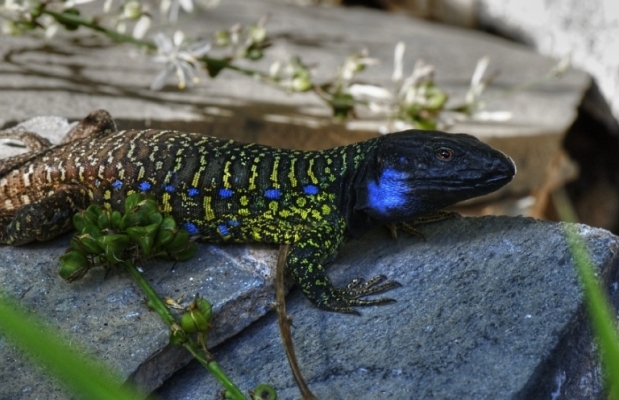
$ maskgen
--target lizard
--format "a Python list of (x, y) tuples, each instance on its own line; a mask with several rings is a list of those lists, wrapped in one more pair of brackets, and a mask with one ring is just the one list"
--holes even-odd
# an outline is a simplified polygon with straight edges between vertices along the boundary
[(151, 129), (119, 131), (108, 111), (98, 110), (91, 113), (68, 132), (60, 144), (54, 145), (30, 132), (5, 132), (0, 137), (16, 137), (25, 143), (30, 152), (0, 160), (0, 244), (17, 245), (50, 239), (70, 230), (72, 215), (92, 203), (120, 210), (127, 195), (143, 191), (154, 196), (164, 214), (173, 216), (193, 237), (212, 243), (259, 242), (291, 245), (285, 267), (287, 273), (312, 303), (322, 309), (356, 314), (355, 307), (391, 303), (391, 298), (365, 298), (398, 287), (399, 283), (381, 275), (368, 280), (356, 279), (344, 288), (334, 288), (324, 268), (345, 241), (358, 238), (378, 225), (391, 225), (430, 216), (448, 206), (467, 199), (493, 192), (511, 181), (517, 169), (511, 158), (470, 135), (414, 130), (385, 135), (354, 144), (318, 151), (296, 151), (220, 139), (203, 134)]

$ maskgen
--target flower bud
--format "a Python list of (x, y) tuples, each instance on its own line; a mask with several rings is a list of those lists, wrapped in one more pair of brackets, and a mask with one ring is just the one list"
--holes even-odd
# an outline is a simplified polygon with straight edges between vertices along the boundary
[(127, 235), (136, 243), (137, 243), (144, 255), (150, 255), (152, 254), (155, 238), (160, 225), (158, 224), (153, 224), (145, 226), (129, 227), (126, 230)]
[(277, 394), (274, 388), (270, 385), (264, 383), (260, 383), (262, 384), (257, 385), (254, 391), (250, 391), (250, 395), (252, 400), (277, 400)]
[(169, 340), (170, 344), (175, 345), (181, 345), (187, 341), (187, 335), (185, 331), (181, 329), (176, 329), (172, 328), (170, 332), (170, 336)]
[(188, 333), (193, 333), (197, 332), (206, 333), (208, 332), (208, 323), (206, 319), (202, 313), (198, 310), (191, 310), (181, 315), (180, 324), (183, 330)]
[(102, 236), (96, 239), (98, 244), (103, 249), (106, 259), (112, 266), (123, 260), (123, 255), (124, 251), (128, 244), (130, 239), (127, 235), (123, 234), (112, 234)]
[(171, 242), (176, 235), (178, 229), (175, 221), (171, 216), (167, 216), (163, 218), (155, 239), (155, 246), (165, 246)]
[(60, 265), (58, 271), (59, 275), (66, 281), (71, 282), (81, 278), (87, 272), (90, 267), (88, 260), (84, 254), (79, 251), (71, 250), (60, 257)]

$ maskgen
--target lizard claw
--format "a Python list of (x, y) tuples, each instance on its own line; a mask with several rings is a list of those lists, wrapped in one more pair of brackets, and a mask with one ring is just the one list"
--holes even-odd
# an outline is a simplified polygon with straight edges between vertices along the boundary
[(367, 296), (391, 290), (401, 286), (400, 282), (389, 280), (383, 275), (378, 275), (366, 281), (362, 278), (353, 279), (344, 289), (334, 289), (332, 295), (323, 300), (318, 306), (327, 310), (353, 314), (359, 315), (361, 314), (352, 307), (356, 306), (365, 306), (380, 305), (394, 303), (396, 300), (389, 298), (365, 299), (360, 298)]

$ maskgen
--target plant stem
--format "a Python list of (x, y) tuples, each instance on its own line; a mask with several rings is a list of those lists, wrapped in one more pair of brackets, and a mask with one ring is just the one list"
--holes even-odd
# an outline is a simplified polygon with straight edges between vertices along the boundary
[(137, 39), (132, 36), (124, 34), (105, 28), (93, 21), (83, 19), (78, 15), (66, 13), (59, 13), (45, 9), (43, 9), (41, 14), (46, 14), (54, 18), (58, 22), (64, 25), (68, 24), (71, 25), (83, 26), (102, 33), (116, 41), (135, 44), (153, 50), (157, 47), (151, 42)]
[[(148, 299), (148, 305), (159, 314), (161, 318), (170, 329), (181, 329), (176, 322), (176, 320), (163, 301), (148, 282), (137, 269), (134, 265), (132, 261), (128, 260), (123, 262), (125, 268), (140, 287)], [(246, 398), (240, 390), (226, 375), (208, 352), (203, 352), (194, 341), (189, 338), (183, 345), (208, 371), (216, 377), (225, 388), (231, 399), (238, 400), (245, 400)]]
[[(102, 33), (115, 41), (134, 44), (152, 50), (158, 49), (155, 44), (149, 41), (138, 39), (130, 35), (123, 34), (106, 28), (90, 20), (83, 19), (78, 15), (66, 13), (59, 13), (45, 9), (43, 9), (41, 14), (46, 14), (52, 17), (58, 22), (64, 25), (71, 25), (82, 26)], [(230, 69), (248, 76), (259, 76), (263, 78), (267, 76), (261, 71), (238, 67), (230, 63), (229, 59), (223, 58), (213, 58), (204, 56), (199, 59), (204, 63), (215, 66), (219, 69)]]

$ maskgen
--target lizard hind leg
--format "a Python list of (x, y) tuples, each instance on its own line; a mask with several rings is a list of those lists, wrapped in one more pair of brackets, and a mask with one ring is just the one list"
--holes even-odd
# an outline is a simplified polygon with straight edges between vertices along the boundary
[(72, 229), (72, 216), (80, 209), (85, 207), (87, 195), (76, 188), (69, 188), (56, 191), (56, 192), (35, 202), (23, 205), (11, 216), (6, 214), (0, 218), (0, 244), (7, 244), (15, 246), (24, 244), (34, 241), (43, 241), (48, 240)]

